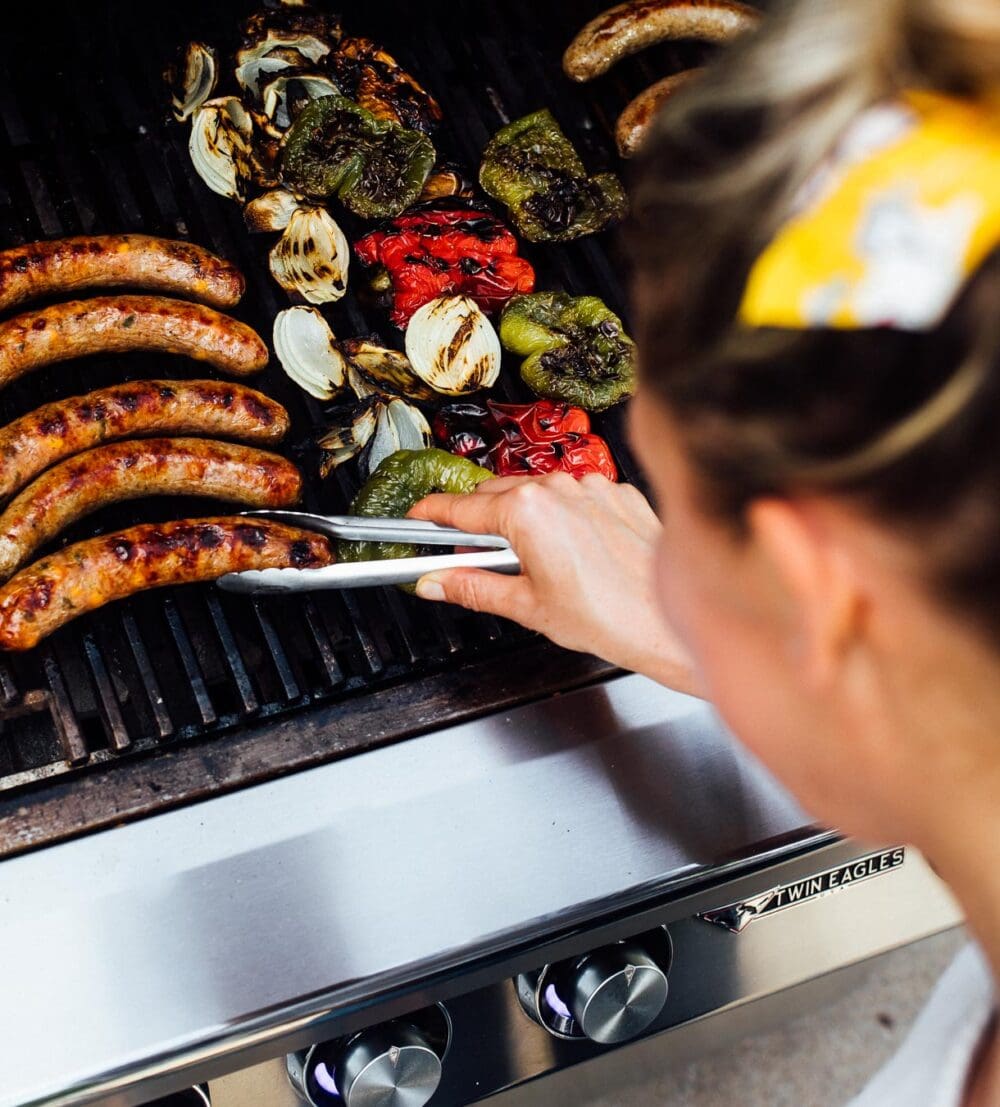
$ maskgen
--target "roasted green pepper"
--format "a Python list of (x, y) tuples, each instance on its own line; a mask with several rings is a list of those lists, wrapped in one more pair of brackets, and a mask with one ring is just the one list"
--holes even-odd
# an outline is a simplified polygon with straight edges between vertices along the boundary
[(627, 200), (621, 182), (614, 174), (604, 173), (590, 177), (576, 151), (548, 109), (542, 109), (513, 122), (500, 130), (486, 146), (480, 171), (480, 184), (490, 196), (506, 205), (518, 232), (529, 241), (564, 241), (600, 231), (623, 218), (627, 211)]
[(540, 292), (512, 298), (501, 316), (499, 332), (503, 347), (526, 358), (521, 367), (522, 380), (539, 396), (565, 401), (590, 411), (602, 411), (621, 401), (635, 390), (635, 348), (632, 339), (625, 334), (621, 320), (596, 296), (574, 297), (562, 292)]
[(417, 200), (437, 157), (428, 136), (376, 118), (372, 113), (340, 95), (316, 98), (304, 108), (286, 134), (282, 144), (281, 167), (283, 181), (295, 191), (317, 201), (336, 196), (347, 209), (363, 219), (392, 218)]
[[(351, 506), (351, 514), (370, 517), (393, 518), (405, 517), (411, 507), (426, 496), (438, 492), (457, 494), (472, 492), (479, 483), (493, 477), (492, 473), (472, 462), (439, 449), (432, 448), (420, 450), (399, 450), (385, 459), (359, 491)], [(338, 555), (341, 561), (360, 561), (414, 557), (420, 550), (408, 544), (345, 541), (338, 544)]]

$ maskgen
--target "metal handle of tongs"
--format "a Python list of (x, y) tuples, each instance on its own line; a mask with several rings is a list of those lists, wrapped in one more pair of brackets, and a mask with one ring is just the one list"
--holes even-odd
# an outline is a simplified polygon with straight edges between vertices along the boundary
[(465, 568), (487, 570), (512, 575), (520, 572), (520, 562), (512, 549), (506, 548), (464, 553), (361, 562), (344, 562), (316, 569), (277, 568), (226, 574), (216, 582), (225, 590), (247, 593), (284, 593), (413, 583), (430, 572)]

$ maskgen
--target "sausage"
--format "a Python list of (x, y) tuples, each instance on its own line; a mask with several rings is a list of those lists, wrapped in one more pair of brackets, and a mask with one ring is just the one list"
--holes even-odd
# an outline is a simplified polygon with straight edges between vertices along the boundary
[(715, 43), (725, 42), (754, 27), (760, 18), (758, 10), (736, 0), (630, 0), (604, 11), (583, 27), (563, 54), (563, 69), (570, 78), (583, 82), (604, 74), (619, 60), (658, 42), (669, 39), (694, 39)]
[(640, 93), (628, 104), (619, 117), (616, 128), (616, 141), (620, 155), (627, 159), (637, 153), (656, 114), (667, 100), (693, 77), (701, 73), (702, 68), (692, 68), (665, 77)]
[(74, 522), (108, 504), (154, 495), (197, 495), (237, 502), (252, 508), (287, 507), (299, 502), (302, 482), (297, 467), (278, 455), (245, 446), (194, 438), (163, 438), (113, 443), (82, 453), (52, 468), (25, 488), (0, 515), (0, 581), (8, 579), (41, 546)]
[(65, 458), (116, 439), (150, 435), (193, 434), (269, 443), (280, 441), (290, 428), (286, 409), (262, 393), (236, 383), (201, 380), (190, 381), (146, 380), (120, 384), (45, 405), (0, 429), (0, 500), (7, 498), (48, 467)]
[(0, 388), (28, 372), (48, 364), (97, 353), (149, 351), (179, 354), (207, 362), (220, 371), (239, 376), (256, 372), (267, 366), (268, 349), (251, 327), (203, 305), (162, 297), (121, 295), (66, 302), (18, 315), (0, 324)]
[(93, 288), (132, 287), (181, 296), (219, 308), (232, 307), (240, 301), (246, 286), (243, 276), (233, 264), (203, 248), (187, 242), (136, 234), (83, 236), (31, 243), (0, 252), (0, 313), (30, 300)]
[(71, 545), (23, 569), (0, 588), (0, 650), (28, 650), (74, 617), (145, 589), (214, 579), (229, 572), (278, 567), (317, 568), (331, 563), (334, 555), (325, 536), (266, 520), (250, 520), (236, 516), (184, 520), (159, 524), (145, 524)]

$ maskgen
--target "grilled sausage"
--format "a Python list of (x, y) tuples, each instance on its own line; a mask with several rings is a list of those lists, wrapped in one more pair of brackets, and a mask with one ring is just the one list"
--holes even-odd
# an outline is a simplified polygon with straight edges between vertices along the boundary
[(616, 140), (620, 156), (628, 159), (638, 151), (657, 112), (670, 97), (693, 77), (702, 72), (701, 68), (691, 68), (666, 77), (656, 82), (635, 97), (623, 111), (619, 117), (616, 128)]
[(124, 383), (45, 405), (0, 429), (0, 499), (6, 499), (53, 463), (116, 439), (169, 434), (195, 434), (260, 442), (279, 442), (289, 430), (289, 416), (282, 406), (260, 392), (236, 383), (201, 380), (189, 381), (149, 380)]
[(179, 354), (210, 363), (218, 370), (240, 376), (262, 370), (268, 361), (268, 350), (258, 335), (247, 325), (202, 305), (161, 297), (137, 296), (113, 296), (66, 302), (22, 314), (0, 324), (0, 388), (23, 374), (48, 364), (95, 353), (150, 351)]
[(754, 27), (761, 16), (757, 10), (737, 0), (629, 0), (598, 15), (577, 34), (564, 53), (563, 68), (568, 77), (578, 81), (586, 81), (605, 73), (619, 60), (658, 42), (669, 39), (694, 39), (715, 43), (725, 42)]
[(38, 548), (80, 518), (108, 504), (154, 495), (197, 495), (240, 503), (251, 508), (286, 507), (299, 502), (302, 479), (295, 465), (280, 456), (249, 447), (195, 438), (163, 438), (121, 442), (99, 447), (60, 463), (26, 487), (0, 516), (0, 582), (11, 576)]
[(149, 588), (214, 579), (229, 572), (276, 567), (316, 568), (332, 563), (333, 555), (326, 537), (266, 520), (250, 520), (236, 516), (139, 525), (126, 530), (76, 543), (23, 569), (0, 589), (0, 650), (27, 650), (76, 616)]
[(187, 242), (136, 234), (75, 237), (27, 244), (0, 252), (0, 311), (8, 310), (30, 300), (93, 288), (131, 287), (178, 295), (219, 308), (232, 307), (241, 299), (245, 286), (244, 277), (234, 265), (201, 247)]

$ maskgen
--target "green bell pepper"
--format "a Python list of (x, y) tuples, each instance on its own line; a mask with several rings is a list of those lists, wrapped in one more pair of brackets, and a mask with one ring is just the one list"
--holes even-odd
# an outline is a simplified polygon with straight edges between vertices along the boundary
[(416, 201), (437, 157), (433, 145), (426, 135), (377, 118), (370, 112), (342, 96), (325, 96), (312, 101), (303, 109), (282, 140), (281, 167), (283, 181), (295, 191), (320, 202), (335, 196), (350, 212), (364, 219), (393, 218)]
[(486, 146), (480, 171), (480, 184), (489, 195), (506, 205), (518, 232), (529, 241), (565, 241), (602, 230), (623, 218), (627, 211), (627, 201), (621, 181), (611, 172), (588, 177), (584, 164), (550, 112), (544, 108), (513, 122), (501, 129)]
[[(438, 492), (461, 494), (472, 492), (479, 483), (493, 477), (492, 473), (470, 461), (436, 448), (419, 450), (399, 450), (385, 459), (359, 491), (351, 506), (351, 515), (386, 518), (402, 518), (418, 502), (426, 496)], [(342, 541), (338, 545), (339, 560), (352, 562), (417, 556), (419, 549), (410, 544)], [(404, 586), (411, 592), (413, 586)]]
[(574, 297), (562, 292), (539, 292), (513, 298), (504, 310), (500, 320), (499, 335), (504, 348), (526, 357), (521, 367), (522, 380), (539, 396), (564, 401), (591, 411), (602, 411), (623, 400), (634, 392), (636, 375), (634, 342), (624, 331), (621, 320), (598, 298), (592, 296)]

